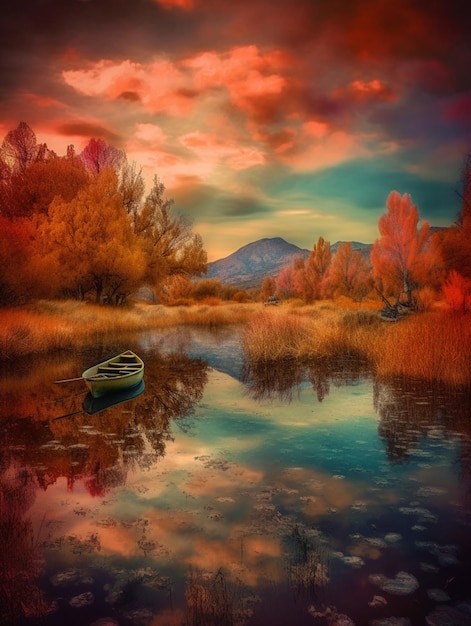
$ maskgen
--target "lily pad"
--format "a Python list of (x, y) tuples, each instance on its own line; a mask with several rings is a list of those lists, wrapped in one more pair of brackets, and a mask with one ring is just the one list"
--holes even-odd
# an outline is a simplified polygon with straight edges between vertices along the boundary
[(369, 577), (370, 582), (380, 587), (384, 591), (393, 595), (403, 596), (411, 594), (419, 588), (419, 584), (417, 580), (413, 575), (403, 571), (402, 571), (397, 574), (395, 578), (389, 578), (381, 574), (374, 574)]

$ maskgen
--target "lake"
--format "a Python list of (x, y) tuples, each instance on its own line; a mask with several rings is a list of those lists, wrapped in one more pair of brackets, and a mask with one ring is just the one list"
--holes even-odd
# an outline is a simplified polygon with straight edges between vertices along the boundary
[[(363, 363), (343, 361), (297, 366), (290, 364), (253, 368), (243, 361), (237, 330), (204, 331), (186, 328), (122, 338), (91, 349), (2, 364), (0, 410), (0, 606), (1, 624), (59, 626), (211, 626), (362, 625), (386, 626), (471, 624), (471, 391), (407, 379), (377, 380)], [(58, 385), (52, 381), (77, 376), (87, 366), (130, 347), (145, 359), (145, 387), (123, 402), (107, 407), (84, 403), (87, 396), (83, 381)]]

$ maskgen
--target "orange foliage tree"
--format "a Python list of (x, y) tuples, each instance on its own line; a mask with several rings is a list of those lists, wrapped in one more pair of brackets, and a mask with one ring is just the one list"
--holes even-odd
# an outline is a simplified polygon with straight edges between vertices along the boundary
[(371, 273), (371, 266), (358, 250), (354, 251), (350, 242), (342, 242), (333, 257), (327, 273), (326, 282), (326, 291), (333, 296), (338, 296), (343, 295), (356, 300), (362, 300), (372, 288)]
[(187, 275), (200, 276), (207, 271), (207, 255), (200, 236), (192, 232), (190, 227), (183, 217), (172, 215), (172, 209), (173, 201), (165, 197), (165, 185), (155, 176), (153, 186), (142, 207), (133, 216), (133, 226), (145, 256), (145, 272), (144, 279), (147, 283), (156, 288), (165, 288), (165, 282), (167, 278), (177, 275)]
[(319, 237), (310, 254), (306, 266), (306, 289), (304, 293), (306, 302), (311, 302), (323, 296), (323, 282), (325, 278), (332, 259), (330, 242), (325, 241), (323, 237)]
[(73, 146), (68, 146), (66, 157), (59, 157), (36, 141), (35, 133), (23, 121), (16, 129), (8, 133), (0, 147), (0, 217), (3, 227), (0, 237), (0, 292), (4, 302), (36, 297), (52, 297), (64, 295), (83, 298), (92, 293), (98, 302), (119, 302), (143, 284), (162, 288), (176, 276), (199, 276), (207, 270), (207, 259), (201, 237), (193, 232), (183, 217), (171, 215), (172, 201), (164, 198), (165, 186), (156, 179), (149, 195), (143, 200), (145, 185), (141, 170), (136, 165), (127, 163), (126, 154), (100, 139), (91, 139), (80, 155), (76, 155)]
[(50, 204), (55, 196), (61, 196), (64, 200), (69, 201), (75, 197), (79, 190), (89, 183), (90, 177), (81, 163), (77, 158), (55, 157), (49, 160), (34, 163), (21, 174), (12, 175), (8, 188), (8, 200), (5, 207), (5, 214), (13, 217), (32, 216), (39, 213), (47, 213)]
[(409, 194), (400, 195), (397, 191), (392, 191), (389, 195), (387, 201), (387, 212), (380, 217), (378, 224), (380, 238), (374, 242), (371, 255), (377, 289), (385, 300), (389, 296), (395, 297), (397, 302), (405, 295), (405, 305), (414, 306), (414, 292), (432, 281), (436, 262), (430, 243), (430, 225), (425, 221), (418, 227), (420, 219), (417, 206), (413, 205)]
[(28, 261), (30, 254), (30, 243), (32, 235), (31, 222), (26, 219), (11, 220), (0, 215), (0, 301), (3, 305), (13, 303), (27, 299), (31, 292), (32, 280)]
[(43, 270), (43, 276), (55, 276), (59, 286), (68, 293), (82, 299), (87, 292), (94, 292), (96, 302), (120, 302), (138, 286), (145, 272), (144, 256), (137, 237), (133, 231), (130, 219), (123, 208), (116, 175), (112, 169), (105, 169), (99, 174), (69, 202), (57, 196), (51, 204), (48, 215), (39, 219), (38, 228), (36, 265)]
[(467, 279), (471, 279), (471, 155), (468, 155), (465, 161), (462, 178), (462, 192), (459, 194), (462, 201), (462, 206), (457, 220), (455, 224), (449, 228), (439, 233), (439, 241), (444, 262), (445, 268), (450, 272), (454, 271)]

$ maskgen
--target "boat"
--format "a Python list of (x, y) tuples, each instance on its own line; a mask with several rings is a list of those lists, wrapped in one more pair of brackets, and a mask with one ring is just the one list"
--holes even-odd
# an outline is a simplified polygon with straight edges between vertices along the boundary
[(82, 377), (92, 396), (96, 398), (109, 394), (123, 391), (139, 385), (143, 379), (144, 369), (144, 364), (141, 358), (130, 350), (128, 350), (103, 362), (93, 366), (87, 369), (82, 373)]
[(142, 394), (145, 388), (144, 380), (141, 380), (138, 384), (132, 387), (98, 397), (94, 397), (90, 391), (87, 394), (82, 405), (83, 412), (89, 415), (93, 415), (117, 405), (124, 403), (136, 398)]

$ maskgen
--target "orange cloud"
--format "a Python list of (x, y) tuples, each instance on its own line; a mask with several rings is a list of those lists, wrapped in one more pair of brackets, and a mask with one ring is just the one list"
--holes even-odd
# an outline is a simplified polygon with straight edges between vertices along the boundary
[(232, 169), (237, 170), (241, 170), (249, 168), (255, 165), (259, 165), (265, 163), (265, 157), (259, 150), (254, 147), (244, 147), (235, 142), (226, 141), (211, 133), (204, 133), (200, 131), (196, 131), (186, 134), (180, 138), (180, 142), (188, 149), (192, 151), (199, 157), (215, 164), (219, 162), (224, 162)]
[(162, 6), (167, 9), (177, 8), (186, 10), (190, 10), (194, 8), (194, 0), (153, 0), (158, 4)]
[(380, 101), (391, 101), (397, 99), (397, 97), (380, 79), (374, 79), (367, 81), (356, 79), (343, 88), (334, 90), (333, 94), (334, 98), (351, 100), (359, 102)]
[(187, 89), (187, 79), (175, 64), (165, 59), (160, 58), (147, 65), (126, 60), (119, 62), (115, 62), (108, 60), (101, 60), (88, 69), (64, 71), (62, 75), (66, 83), (81, 93), (94, 97), (104, 97), (111, 100), (122, 99), (133, 101), (139, 101), (145, 109), (152, 113), (164, 112), (171, 115), (180, 116), (188, 114), (192, 107), (192, 92)]

